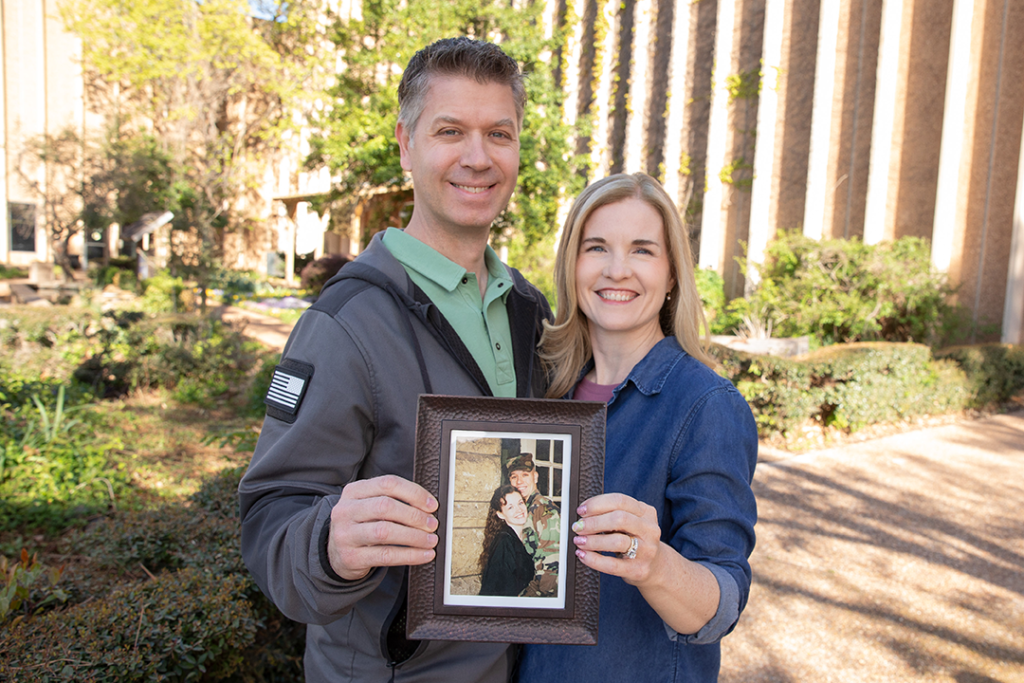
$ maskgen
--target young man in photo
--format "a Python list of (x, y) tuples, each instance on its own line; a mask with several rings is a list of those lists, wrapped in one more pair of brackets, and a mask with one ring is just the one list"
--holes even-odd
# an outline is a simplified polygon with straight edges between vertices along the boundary
[(523, 538), (524, 544), (534, 559), (536, 567), (536, 577), (522, 594), (533, 597), (549, 597), (557, 595), (558, 565), (560, 545), (560, 516), (558, 506), (547, 497), (540, 493), (537, 487), (539, 476), (531, 453), (523, 453), (509, 461), (507, 467), (511, 485), (521, 493), (527, 505), (527, 523)]

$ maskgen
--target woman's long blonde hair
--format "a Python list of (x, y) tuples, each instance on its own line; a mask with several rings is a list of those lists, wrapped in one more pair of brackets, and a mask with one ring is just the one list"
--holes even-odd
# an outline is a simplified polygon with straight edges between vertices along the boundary
[(667, 336), (674, 335), (687, 353), (710, 367), (715, 368), (715, 361), (707, 354), (707, 325), (696, 286), (689, 239), (675, 206), (668, 194), (657, 180), (643, 173), (613, 175), (590, 184), (576, 199), (566, 221), (560, 240), (554, 275), (557, 295), (557, 312), (554, 324), (545, 323), (545, 330), (540, 345), (540, 355), (547, 367), (551, 383), (547, 393), (548, 398), (564, 396), (576, 383), (580, 371), (592, 355), (587, 320), (580, 308), (576, 282), (576, 263), (585, 224), (592, 213), (602, 207), (632, 198), (645, 202), (658, 212), (662, 219), (668, 245), (668, 252), (675, 285), (661, 310), (660, 320), (663, 333)]

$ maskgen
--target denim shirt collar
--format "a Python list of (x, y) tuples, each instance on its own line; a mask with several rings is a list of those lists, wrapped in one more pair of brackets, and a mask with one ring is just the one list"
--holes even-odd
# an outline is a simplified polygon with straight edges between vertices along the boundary
[[(652, 396), (661, 392), (665, 382), (671, 371), (686, 355), (674, 336), (667, 336), (656, 344), (639, 363), (633, 367), (623, 382), (614, 390), (609, 404), (613, 403), (620, 392), (630, 380), (641, 393), (647, 396)], [(577, 383), (594, 368), (593, 356), (585, 365), (577, 379)], [(571, 393), (576, 392), (574, 387)]]

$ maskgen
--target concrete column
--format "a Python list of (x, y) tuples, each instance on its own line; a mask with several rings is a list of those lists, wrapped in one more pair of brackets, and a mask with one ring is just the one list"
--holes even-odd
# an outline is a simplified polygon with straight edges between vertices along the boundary
[(712, 268), (721, 273), (724, 266), (725, 213), (723, 209), (725, 190), (720, 174), (726, 162), (729, 121), (729, 94), (724, 82), (732, 69), (737, 2), (730, 0), (720, 0), (718, 4), (715, 49), (715, 63), (712, 80), (714, 87), (712, 95), (706, 162), (705, 191), (702, 213), (699, 264), (699, 268)]
[(635, 8), (633, 47), (633, 67), (631, 71), (629, 94), (629, 108), (630, 112), (627, 123), (623, 172), (630, 173), (646, 170), (646, 143), (644, 136), (646, 125), (645, 118), (649, 108), (648, 103), (650, 98), (649, 87), (651, 63), (651, 51), (649, 47), (653, 38), (653, 23), (654, 14), (652, 0), (638, 0)]
[(690, 46), (690, 32), (691, 12), (689, 7), (685, 5), (676, 6), (671, 44), (672, 54), (670, 72), (670, 95), (667, 118), (665, 149), (665, 187), (670, 197), (679, 198), (682, 181), (681, 162), (683, 151), (680, 133), (684, 125), (684, 115), (687, 104), (686, 75)]
[(949, 270), (952, 258), (956, 233), (957, 202), (967, 139), (966, 123), (969, 98), (968, 93), (972, 72), (971, 48), (975, 10), (975, 0), (954, 0), (941, 144), (932, 239), (931, 263), (939, 270), (945, 272)]
[(770, 207), (769, 223), (775, 230), (800, 228), (804, 223), (812, 119), (815, 70), (820, 4), (819, 0), (787, 0), (784, 15), (781, 72), (779, 76), (777, 97), (778, 101), (776, 152)]
[(905, 84), (900, 77), (901, 73), (900, 66), (902, 25), (904, 6), (903, 0), (882, 0), (882, 21), (877, 69), (869, 173), (864, 225), (863, 239), (866, 244), (876, 244), (892, 233), (887, 227), (892, 221), (892, 213), (888, 209), (891, 184), (890, 175), (898, 93)]
[(775, 227), (771, 221), (771, 208), (772, 189), (776, 181), (775, 169), (778, 115), (778, 95), (779, 83), (782, 77), (782, 49), (785, 20), (786, 0), (766, 0), (765, 12), (761, 84), (758, 108), (757, 139), (755, 150), (749, 233), (748, 240), (746, 294), (758, 283), (758, 271), (752, 265), (762, 263), (764, 251), (769, 239), (774, 235)]
[(930, 238), (933, 230), (946, 86), (947, 67), (950, 51), (950, 39), (954, 0), (904, 0), (899, 83), (890, 167), (886, 222), (883, 241), (907, 237)]
[(1024, 44), (1014, 38), (1024, 29), (1024, 5), (1014, 0), (986, 0), (977, 2), (973, 25), (971, 75), (968, 91), (967, 128), (968, 132), (954, 226), (955, 235), (949, 271), (950, 279), (959, 286), (958, 300), (972, 312), (972, 342), (999, 340), (998, 330), (1004, 317), (1009, 255), (1012, 249), (1013, 223), (1024, 108), (1024, 91), (1019, 86), (1019, 76), (1024, 70)]
[(828, 182), (828, 165), (834, 106), (834, 88), (841, 2), (837, 0), (823, 0), (820, 6), (817, 59), (816, 60), (810, 147), (803, 229), (804, 234), (814, 239), (819, 239), (823, 236), (825, 205)]
[(1024, 144), (1019, 154), (1016, 193), (1013, 217), (1013, 228), (1009, 259), (1001, 338), (1001, 343), (1024, 344)]
[[(565, 73), (564, 87), (567, 94), (563, 106), (563, 117), (567, 125), (575, 126), (578, 116), (578, 96), (580, 85), (580, 73), (579, 66), (582, 49), (582, 39), (583, 23), (580, 19), (574, 23), (571, 34), (568, 39), (566, 48), (567, 52), (566, 62), (569, 66)], [(575, 0), (569, 4), (571, 13), (577, 17), (583, 17), (585, 0)]]
[(604, 37), (601, 56), (600, 77), (595, 99), (597, 110), (596, 123), (594, 130), (592, 148), (593, 178), (598, 179), (607, 176), (610, 163), (610, 155), (608, 141), (610, 137), (610, 124), (609, 115), (612, 93), (613, 71), (616, 59), (615, 51), (617, 27), (617, 14), (618, 2), (605, 2), (600, 9), (609, 28)]

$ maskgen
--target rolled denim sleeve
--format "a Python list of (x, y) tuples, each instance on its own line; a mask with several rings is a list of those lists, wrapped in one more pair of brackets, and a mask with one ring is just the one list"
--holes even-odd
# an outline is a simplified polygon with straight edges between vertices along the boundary
[(663, 622), (664, 627), (670, 639), (674, 642), (680, 641), (686, 644), (699, 645), (711, 644), (719, 641), (738, 622), (739, 612), (739, 589), (735, 581), (730, 574), (723, 569), (711, 563), (702, 562), (701, 564), (710, 570), (718, 583), (720, 592), (719, 603), (716, 613), (697, 633), (689, 635), (679, 633)]
[(757, 455), (757, 431), (749, 407), (733, 386), (722, 385), (712, 389), (693, 405), (678, 434), (666, 495), (670, 510), (670, 528), (666, 530), (667, 542), (688, 559), (708, 567), (718, 582), (721, 594), (717, 614), (696, 634), (684, 636), (686, 643), (705, 644), (715, 642), (733, 629), (747, 601), (751, 580), (751, 570), (748, 560), (755, 543), (756, 504), (751, 486)]

